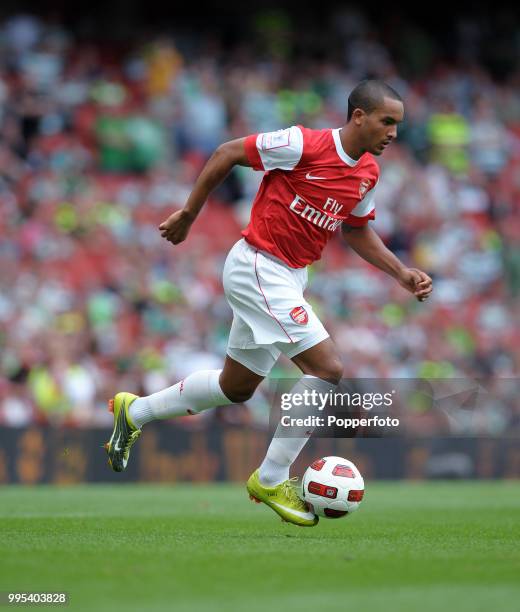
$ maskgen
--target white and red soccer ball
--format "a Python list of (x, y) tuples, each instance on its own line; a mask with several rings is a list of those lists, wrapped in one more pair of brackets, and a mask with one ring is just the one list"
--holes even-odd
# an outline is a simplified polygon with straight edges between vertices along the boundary
[(331, 456), (315, 460), (307, 469), (302, 480), (302, 497), (308, 504), (312, 512), (317, 515), (329, 518), (339, 518), (357, 510), (364, 495), (364, 480), (357, 467), (350, 461), (341, 457)]

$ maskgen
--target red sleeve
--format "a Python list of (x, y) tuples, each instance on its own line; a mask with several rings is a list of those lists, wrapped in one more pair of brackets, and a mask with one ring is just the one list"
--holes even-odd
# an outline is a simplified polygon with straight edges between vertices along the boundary
[(354, 227), (362, 227), (368, 224), (368, 221), (375, 219), (375, 209), (373, 209), (367, 216), (360, 217), (350, 214), (349, 215), (344, 222), (347, 225)]
[(264, 167), (259, 153), (256, 144), (258, 134), (254, 134), (246, 137), (245, 140), (245, 149), (246, 155), (251, 166), (255, 170), (259, 170), (263, 171)]

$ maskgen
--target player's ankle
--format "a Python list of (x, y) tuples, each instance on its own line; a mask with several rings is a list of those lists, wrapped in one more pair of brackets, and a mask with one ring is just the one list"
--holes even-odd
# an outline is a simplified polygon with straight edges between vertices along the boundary
[(139, 429), (145, 424), (155, 419), (155, 416), (151, 407), (146, 397), (140, 397), (133, 401), (128, 410), (128, 416), (132, 424), (135, 427)]
[(287, 480), (289, 477), (289, 466), (281, 465), (267, 458), (265, 458), (259, 469), (259, 481), (263, 486), (271, 488), (276, 486)]

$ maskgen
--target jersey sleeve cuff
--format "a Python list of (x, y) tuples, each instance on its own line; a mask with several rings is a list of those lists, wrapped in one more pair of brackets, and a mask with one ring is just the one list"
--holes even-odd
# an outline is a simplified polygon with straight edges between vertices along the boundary
[(264, 167), (259, 153), (256, 144), (257, 138), (257, 134), (253, 134), (255, 135), (250, 135), (245, 138), (245, 149), (246, 155), (251, 166), (255, 170), (259, 170), (263, 171)]
[(375, 208), (369, 214), (362, 217), (357, 216), (350, 214), (344, 222), (347, 225), (354, 227), (362, 227), (368, 224), (369, 221), (375, 219)]

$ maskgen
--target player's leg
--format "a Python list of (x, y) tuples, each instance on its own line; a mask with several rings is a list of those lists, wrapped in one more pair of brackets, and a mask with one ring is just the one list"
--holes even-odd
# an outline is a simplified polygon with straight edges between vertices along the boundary
[(108, 403), (114, 415), (114, 428), (111, 438), (105, 445), (109, 458), (109, 463), (115, 471), (121, 471), (125, 469), (129, 458), (130, 448), (140, 435), (142, 426), (152, 420), (171, 418), (178, 416), (197, 414), (209, 408), (247, 401), (252, 395), (264, 377), (252, 371), (227, 355), (223, 370), (209, 370), (199, 371), (192, 374), (170, 387), (145, 397), (141, 397), (125, 392), (119, 393)]
[[(290, 394), (300, 397), (305, 397), (305, 391), (309, 392), (308, 397), (312, 397), (312, 391), (325, 395), (334, 391), (341, 379), (343, 371), (343, 366), (336, 347), (332, 339), (328, 338), (292, 357), (292, 361), (298, 366), (304, 375), (291, 390)], [(288, 431), (286, 427), (279, 425), (271, 442), (265, 457), (259, 469), (259, 479), (264, 485), (272, 487), (287, 480), (289, 476), (290, 467), (300, 453), (312, 434), (314, 428), (296, 428), (292, 431)], [(307, 416), (312, 413), (312, 406), (298, 404), (292, 405), (287, 414), (295, 418)]]
[(245, 401), (250, 398), (263, 378), (237, 361), (227, 356), (222, 370), (206, 370), (195, 372), (172, 386), (145, 397), (138, 398), (130, 407), (129, 412), (130, 419), (135, 426), (139, 427), (153, 420), (200, 413), (206, 409)]
[[(275, 347), (259, 347), (244, 349), (228, 346), (228, 350), (234, 359), (234, 364), (224, 372), (221, 381), (222, 389), (227, 393), (232, 394), (237, 401), (244, 401), (249, 398), (259, 382), (267, 375), (278, 358), (280, 351)], [(309, 510), (305, 502), (301, 500), (289, 479), (272, 487), (266, 487), (258, 480), (258, 470), (256, 470), (249, 479), (247, 483), (247, 488), (252, 500), (263, 502), (275, 511), (283, 520), (303, 526), (312, 526), (316, 524), (318, 519)], [(243, 368), (249, 372), (256, 371), (257, 377), (250, 374), (241, 376), (239, 385), (237, 381)], [(237, 335), (231, 334), (230, 337), (237, 339)]]
[[(299, 428), (289, 432), (279, 424), (262, 464), (249, 478), (247, 485), (250, 496), (267, 504), (285, 520), (303, 526), (314, 526), (319, 519), (309, 510), (307, 505), (299, 496), (289, 476), (290, 467), (312, 434), (312, 428)], [(306, 390), (311, 393), (315, 391), (326, 395), (335, 389), (341, 378), (343, 369), (336, 347), (329, 337), (291, 357), (293, 361), (302, 370), (303, 375), (290, 392), (304, 398)], [(295, 403), (291, 408), (291, 417), (306, 417), (309, 413), (309, 408)], [(298, 347), (293, 347), (290, 351), (298, 351)], [(315, 338), (322, 336), (320, 332)], [(310, 340), (304, 340), (306, 345)]]
[(300, 369), (304, 375), (315, 377), (329, 382), (334, 385), (338, 385), (343, 375), (343, 365), (337, 348), (333, 340), (329, 337), (310, 348), (290, 358)]
[(219, 379), (221, 389), (227, 398), (233, 403), (241, 403), (246, 401), (252, 397), (259, 384), (264, 380), (264, 376), (256, 373), (241, 363), (227, 355), (224, 366)]
[[(306, 269), (293, 269), (242, 242), (232, 250), (232, 266), (226, 265), (224, 273), (226, 295), (234, 312), (235, 318), (227, 350), (240, 352), (247, 359), (248, 351), (240, 347), (262, 347), (276, 357), (283, 351), (290, 359), (313, 348), (330, 337), (302, 293), (308, 280)], [(303, 526), (314, 526), (318, 520), (299, 497), (289, 477), (289, 466), (303, 445), (301, 441), (281, 443), (273, 442), (262, 465), (263, 482), (258, 468), (248, 479), (247, 488), (251, 497), (266, 504), (285, 520)], [(333, 386), (329, 381), (340, 377), (337, 363), (330, 357), (333, 345), (330, 340), (325, 346), (314, 350), (306, 358), (301, 358), (299, 364), (307, 372), (293, 392), (304, 391), (312, 378), (313, 386), (327, 391)]]

